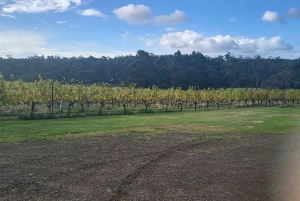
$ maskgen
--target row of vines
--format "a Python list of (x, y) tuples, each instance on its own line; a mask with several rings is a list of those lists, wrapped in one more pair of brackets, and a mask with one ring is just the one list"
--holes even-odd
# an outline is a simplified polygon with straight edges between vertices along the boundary
[(137, 88), (134, 83), (126, 87), (114, 87), (109, 84), (95, 84), (89, 85), (81, 83), (74, 84), (42, 79), (34, 82), (26, 82), (21, 80), (13, 81), (5, 81), (0, 73), (0, 115), (13, 115), (28, 114), (33, 115), (37, 113), (59, 114), (65, 112), (69, 117), (73, 110), (82, 113), (89, 111), (95, 112), (99, 115), (103, 115), (103, 110), (114, 109), (119, 108), (119, 110), (125, 113), (129, 111), (129, 108), (138, 108), (146, 112), (152, 108), (156, 108), (165, 111), (173, 109), (182, 110), (185, 108), (192, 108), (197, 110), (197, 108), (222, 107), (263, 105), (268, 106), (289, 104), (288, 105), (299, 104), (300, 98), (300, 91), (295, 89), (290, 89), (285, 91), (274, 89), (271, 90), (230, 88), (226, 89), (200, 89), (197, 87), (190, 87), (187, 91), (180, 88), (160, 89), (156, 86), (152, 86), (148, 88)]

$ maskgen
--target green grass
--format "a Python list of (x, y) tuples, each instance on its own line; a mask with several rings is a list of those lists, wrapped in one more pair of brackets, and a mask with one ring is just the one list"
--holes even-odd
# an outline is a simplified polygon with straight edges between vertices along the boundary
[[(186, 133), (214, 135), (251, 134), (278, 134), (280, 133), (285, 134), (294, 132), (299, 125), (300, 107), (290, 107), (286, 108), (274, 107), (257, 107), (234, 108), (230, 109), (225, 108), (219, 109), (203, 109), (196, 111), (140, 114), (112, 116), (105, 116), (99, 117), (95, 116), (91, 117), (63, 119), (35, 120), (26, 121), (20, 120), (8, 120), (0, 122), (0, 142), (15, 142), (39, 140), (47, 140), (58, 139), (68, 137), (82, 137), (108, 135), (138, 135), (145, 134), (150, 135), (172, 133)], [(215, 138), (207, 136), (208, 139)]]

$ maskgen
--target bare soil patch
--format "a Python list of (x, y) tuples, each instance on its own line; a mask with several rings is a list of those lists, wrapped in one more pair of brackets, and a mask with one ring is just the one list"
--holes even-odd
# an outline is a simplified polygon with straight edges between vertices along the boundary
[(174, 134), (150, 136), (146, 135), (126, 136), (106, 136), (90, 138), (67, 139), (47, 142), (29, 142), (9, 144), (0, 144), (0, 200), (112, 200), (219, 200), (229, 200), (233, 201), (248, 200), (284, 200), (284, 189), (279, 184), (283, 179), (283, 166), (279, 164), (284, 162), (284, 154), (288, 149), (287, 143), (294, 143), (288, 135), (237, 135), (231, 138), (205, 140), (194, 134)]

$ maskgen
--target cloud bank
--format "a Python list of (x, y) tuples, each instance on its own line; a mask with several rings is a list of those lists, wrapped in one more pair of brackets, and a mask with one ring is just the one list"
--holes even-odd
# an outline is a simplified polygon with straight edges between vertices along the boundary
[(114, 50), (109, 50), (101, 48), (101, 44), (97, 44), (93, 42), (76, 42), (76, 41), (53, 44), (51, 43), (50, 47), (48, 41), (47, 43), (48, 38), (40, 34), (35, 34), (37, 33), (18, 30), (19, 31), (0, 31), (0, 57), (6, 58), (8, 54), (14, 58), (26, 58), (30, 56), (40, 55), (49, 56), (72, 57), (82, 56), (87, 57), (91, 56), (98, 57), (106, 56), (110, 57), (114, 57), (122, 55), (127, 55), (131, 54), (133, 55), (137, 52), (133, 52)]
[(53, 52), (53, 50), (49, 48), (46, 48), (46, 43), (45, 39), (41, 35), (30, 32), (22, 31), (3, 31), (5, 32), (0, 32), (0, 56), (2, 57), (6, 57), (6, 55), (10, 55), (14, 57), (24, 57), (36, 55)]
[[(283, 40), (278, 36), (271, 38), (262, 37), (258, 38), (235, 37), (228, 35), (220, 35), (209, 37), (190, 30), (180, 32), (167, 33), (158, 38), (153, 38), (153, 36), (139, 36), (138, 40), (144, 43), (149, 47), (156, 49), (156, 54), (163, 52), (173, 52), (177, 50), (180, 50), (185, 53), (190, 53), (193, 51), (197, 51), (212, 56), (222, 55), (229, 51), (236, 54), (253, 55), (253, 56), (259, 54), (263, 56), (277, 54), (280, 50), (280, 56), (285, 56), (288, 58), (296, 57), (300, 54), (294, 54), (293, 50), (293, 46)], [(114, 56), (121, 55), (122, 50), (118, 51), (113, 51), (101, 48), (101, 44), (97, 44), (90, 42), (71, 42), (60, 44), (51, 44), (49, 47), (48, 39), (42, 35), (33, 32), (17, 31), (0, 31), (0, 56), (3, 57), (10, 55), (15, 58), (19, 58), (37, 55), (43, 55), (47, 56), (52, 55), (71, 57), (76, 56), (91, 56), (99, 57), (104, 55), (109, 56)], [(123, 52), (123, 54), (135, 54), (133, 53)], [(124, 34), (131, 34), (128, 31)]]
[[(247, 38), (242, 36), (238, 37), (234, 37), (229, 35), (220, 35), (209, 37), (203, 35), (196, 32), (189, 30), (185, 30), (187, 31), (169, 33), (162, 35), (160, 38), (151, 40), (154, 44), (157, 40), (158, 45), (166, 48), (170, 48), (176, 50), (180, 49), (186, 52), (197, 51), (202, 52), (206, 54), (216, 54), (227, 52), (235, 52), (239, 54), (264, 54), (269, 53), (275, 51), (288, 51), (293, 50), (293, 46), (287, 43), (278, 36), (269, 39), (265, 37), (255, 38)], [(148, 43), (149, 43), (149, 40), (143, 39)]]

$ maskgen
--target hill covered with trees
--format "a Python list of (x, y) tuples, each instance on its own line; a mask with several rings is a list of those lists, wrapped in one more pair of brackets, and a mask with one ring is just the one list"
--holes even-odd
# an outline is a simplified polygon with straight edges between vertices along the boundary
[(45, 79), (64, 80), (70, 82), (80, 82), (84, 81), (87, 84), (98, 83), (109, 83), (115, 86), (128, 85), (131, 83), (136, 83), (138, 87), (146, 87), (155, 85), (161, 88), (180, 87), (186, 89), (190, 86), (198, 86), (201, 88), (209, 88), (248, 87), (279, 88), (283, 89), (290, 88), (300, 88), (300, 58), (293, 60), (276, 57), (263, 58), (259, 55), (252, 57), (237, 56), (230, 53), (220, 56), (214, 58), (206, 56), (199, 52), (193, 52), (190, 54), (182, 54), (179, 50), (172, 55), (155, 55), (140, 49), (135, 56), (131, 55), (123, 56), (112, 58), (106, 57), (96, 58), (91, 56), (87, 58), (81, 57), (74, 57), (70, 58), (54, 56), (35, 56), (26, 58), (16, 59), (9, 56), (6, 58), (0, 58), (0, 72), (6, 80), (12, 79), (13, 80), (21, 79), (25, 81), (33, 81), (38, 79), (40, 74)]

